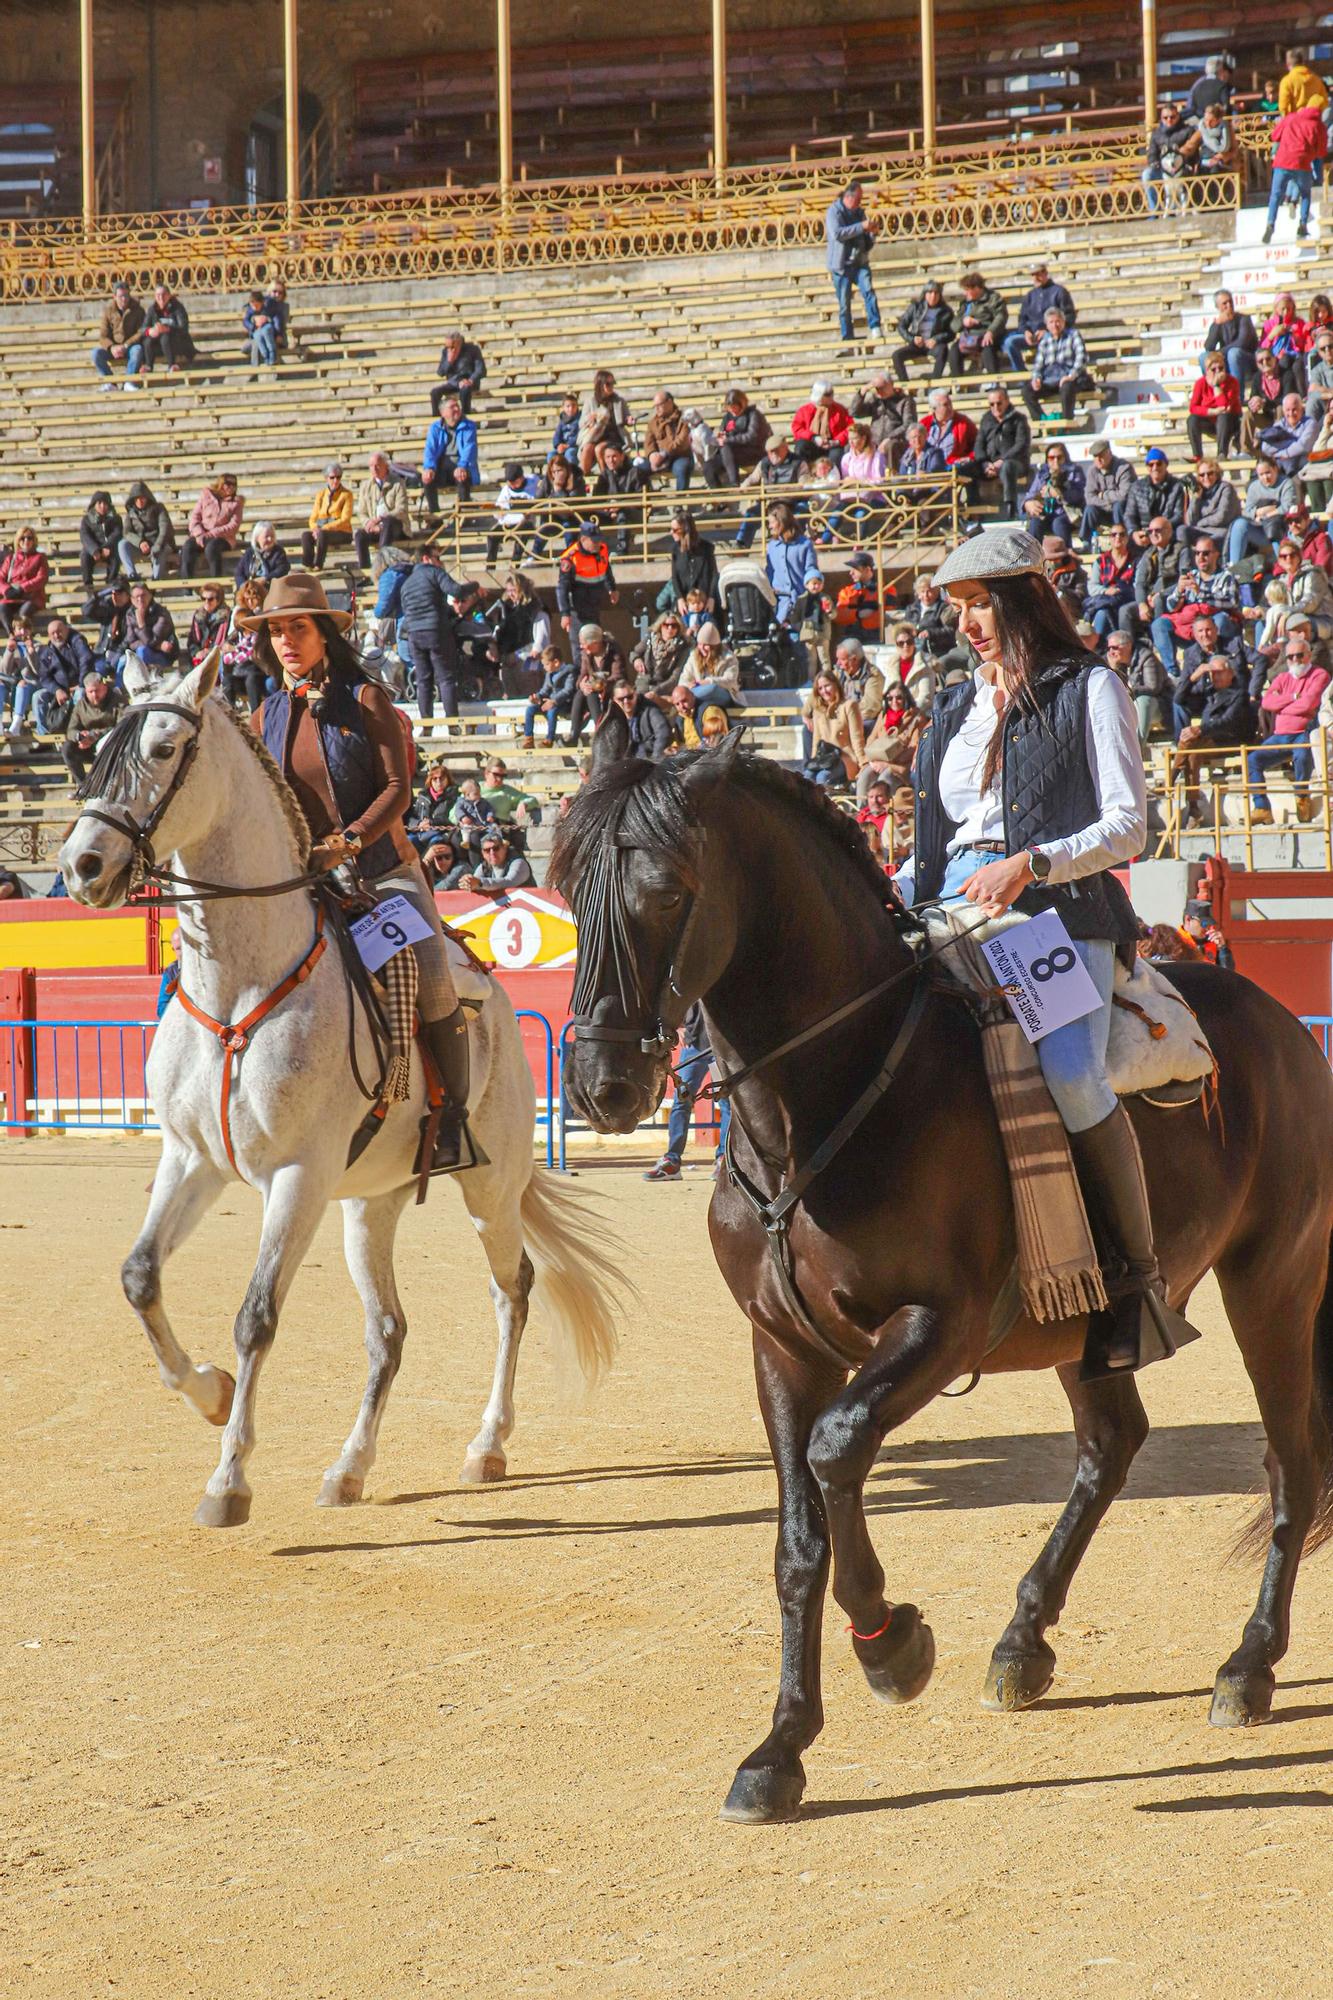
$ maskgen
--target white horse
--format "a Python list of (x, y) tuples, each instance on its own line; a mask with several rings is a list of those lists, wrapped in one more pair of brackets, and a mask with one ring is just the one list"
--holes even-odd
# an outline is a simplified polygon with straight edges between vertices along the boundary
[[(396, 1224), (414, 1189), (413, 1164), (427, 1088), (415, 1053), (409, 1102), (390, 1105), (381, 1130), (349, 1170), (348, 1146), (367, 1108), (355, 1080), (348, 1042), (354, 1033), (359, 1075), (372, 1084), (379, 1071), (362, 1007), (351, 1007), (348, 977), (333, 943), (255, 1030), (250, 1046), (229, 1058), (220, 1037), (172, 1001), (148, 1058), (148, 1082), (164, 1142), (144, 1225), (122, 1269), (122, 1284), (150, 1340), (162, 1379), (223, 1432), (220, 1460), (193, 1517), (200, 1526), (234, 1526), (248, 1519), (257, 1381), (291, 1283), (330, 1199), (343, 1202), (345, 1256), (365, 1309), (369, 1380), (352, 1432), (324, 1478), (318, 1504), (337, 1507), (360, 1500), (407, 1330), (392, 1268)], [(90, 799), (62, 849), (59, 864), (71, 897), (102, 910), (124, 903), (150, 834), (182, 879), (251, 888), (290, 880), (306, 872), (311, 837), (294, 795), (257, 737), (213, 694), (216, 653), (178, 683), (128, 710), (102, 795)], [(461, 998), (471, 998), (472, 1128), (489, 1163), (453, 1175), (487, 1256), (500, 1338), (492, 1391), (461, 1476), (470, 1483), (504, 1478), (518, 1350), (533, 1290), (591, 1381), (614, 1355), (616, 1273), (571, 1191), (534, 1166), (535, 1087), (506, 992), (458, 951), (454, 962)], [(269, 897), (195, 902), (179, 892), (181, 989), (216, 1024), (238, 1024), (311, 956), (318, 928), (310, 894), (299, 891)], [(173, 1334), (161, 1300), (161, 1267), (236, 1173), (263, 1194), (259, 1255), (235, 1325), (236, 1379), (215, 1365), (194, 1365)], [(230, 1093), (224, 1118), (222, 1089), (230, 1060)]]

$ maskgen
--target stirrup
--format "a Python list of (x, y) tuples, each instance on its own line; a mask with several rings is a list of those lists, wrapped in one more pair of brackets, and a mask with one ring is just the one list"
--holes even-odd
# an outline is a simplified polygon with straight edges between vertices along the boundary
[(429, 1110), (421, 1120), (419, 1142), (413, 1172), (419, 1178), (464, 1171), (491, 1163), (472, 1132), (465, 1109), (442, 1104)]
[(1108, 1379), (1140, 1370), (1158, 1360), (1170, 1358), (1181, 1347), (1201, 1337), (1200, 1332), (1166, 1303), (1159, 1277), (1124, 1278), (1113, 1288), (1109, 1285), (1110, 1305), (1090, 1314), (1079, 1376), (1080, 1383)]

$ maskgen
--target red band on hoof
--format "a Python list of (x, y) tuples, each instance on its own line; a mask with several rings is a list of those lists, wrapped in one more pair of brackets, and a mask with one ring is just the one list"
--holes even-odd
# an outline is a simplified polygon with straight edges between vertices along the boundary
[(886, 1632), (891, 1622), (892, 1611), (883, 1624), (876, 1632), (869, 1634), (862, 1634), (856, 1631), (853, 1624), (849, 1623), (845, 1629), (856, 1639), (864, 1643), (877, 1639)]

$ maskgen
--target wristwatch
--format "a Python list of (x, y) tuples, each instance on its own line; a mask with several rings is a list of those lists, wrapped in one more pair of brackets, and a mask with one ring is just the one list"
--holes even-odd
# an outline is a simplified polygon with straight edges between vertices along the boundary
[(1049, 877), (1052, 864), (1049, 855), (1033, 850), (1029, 850), (1028, 857), (1030, 871), (1036, 883), (1045, 883)]

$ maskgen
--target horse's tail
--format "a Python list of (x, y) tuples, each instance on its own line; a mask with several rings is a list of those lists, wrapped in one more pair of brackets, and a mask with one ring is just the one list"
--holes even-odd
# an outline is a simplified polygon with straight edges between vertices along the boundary
[(1324, 1293), (1315, 1320), (1313, 1359), (1316, 1395), (1322, 1410), (1325, 1433), (1325, 1455), (1321, 1485), (1315, 1516), (1306, 1544), (1306, 1552), (1311, 1552), (1333, 1539), (1333, 1242), (1331, 1242), (1329, 1270)]
[(581, 1193), (546, 1170), (536, 1168), (524, 1192), (520, 1209), (524, 1236), (535, 1265), (537, 1299), (575, 1355), (586, 1382), (592, 1386), (613, 1362), (618, 1342), (618, 1322), (624, 1308), (638, 1292), (606, 1253), (603, 1236)]

